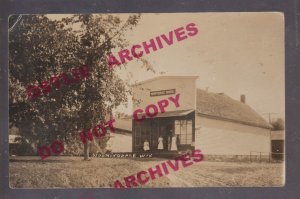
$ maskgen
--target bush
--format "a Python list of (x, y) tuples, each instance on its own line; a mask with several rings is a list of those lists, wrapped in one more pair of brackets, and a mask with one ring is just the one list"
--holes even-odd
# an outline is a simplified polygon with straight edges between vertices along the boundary
[(277, 130), (284, 130), (285, 126), (284, 128), (284, 120), (282, 118), (278, 118), (275, 122), (272, 122), (272, 126), (274, 131)]

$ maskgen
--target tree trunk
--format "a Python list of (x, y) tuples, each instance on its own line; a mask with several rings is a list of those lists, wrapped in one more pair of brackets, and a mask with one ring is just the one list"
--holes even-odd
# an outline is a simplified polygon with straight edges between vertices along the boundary
[(84, 145), (84, 160), (89, 160), (89, 145), (88, 140)]

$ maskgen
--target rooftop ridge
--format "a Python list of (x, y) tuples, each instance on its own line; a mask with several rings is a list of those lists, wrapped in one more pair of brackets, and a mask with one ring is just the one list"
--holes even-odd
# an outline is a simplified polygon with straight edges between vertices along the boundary
[(254, 110), (247, 104), (242, 103), (238, 100), (232, 98), (225, 94), (221, 95), (217, 93), (207, 91), (197, 88), (197, 98), (196, 107), (197, 113), (206, 116), (228, 120), (259, 127), (270, 128), (270, 125)]

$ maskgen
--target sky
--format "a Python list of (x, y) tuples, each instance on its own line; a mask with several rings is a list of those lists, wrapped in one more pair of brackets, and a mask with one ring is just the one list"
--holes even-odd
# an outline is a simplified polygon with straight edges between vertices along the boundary
[[(241, 94), (246, 95), (246, 103), (267, 119), (269, 112), (273, 118), (280, 117), (284, 117), (285, 108), (284, 107), (284, 80), (285, 75), (284, 64), (284, 18), (281, 13), (269, 12), (251, 13), (177, 13), (155, 14), (142, 14), (141, 18), (137, 27), (127, 32), (125, 36), (130, 45), (141, 43), (162, 34), (166, 34), (170, 31), (186, 25), (190, 23), (195, 23), (199, 30), (198, 34), (180, 42), (176, 42), (172, 45), (143, 56), (143, 57), (149, 61), (156, 71), (156, 73), (148, 72), (141, 66), (141, 62), (134, 60), (128, 63), (126, 67), (121, 67), (116, 70), (120, 77), (124, 79), (130, 78), (130, 82), (141, 81), (155, 77), (163, 73), (163, 75), (198, 75), (197, 88), (206, 89), (210, 92), (224, 93), (234, 99), (239, 100)], [(120, 107), (116, 110), (129, 114), (133, 111), (129, 102), (128, 108)], [(122, 14), (120, 19), (126, 19), (129, 14)], [(119, 52), (116, 48), (115, 52)]]

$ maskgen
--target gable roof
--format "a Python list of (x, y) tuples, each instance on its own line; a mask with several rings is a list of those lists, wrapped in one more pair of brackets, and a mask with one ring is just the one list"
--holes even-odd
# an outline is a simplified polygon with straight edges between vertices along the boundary
[(256, 112), (252, 108), (246, 104), (239, 101), (231, 98), (224, 94), (220, 94), (216, 93), (208, 92), (201, 89), (197, 89), (196, 109), (198, 115), (203, 116), (210, 117), (215, 119), (219, 119), (227, 121), (235, 122), (247, 125), (265, 128), (270, 128), (270, 125)]

